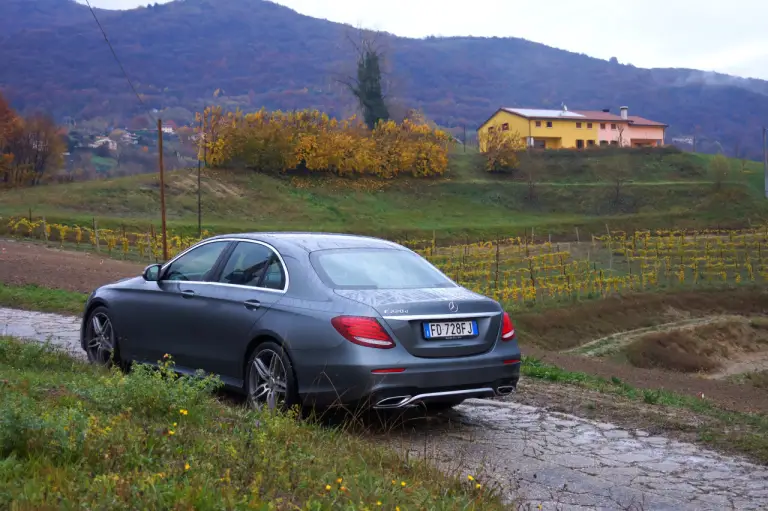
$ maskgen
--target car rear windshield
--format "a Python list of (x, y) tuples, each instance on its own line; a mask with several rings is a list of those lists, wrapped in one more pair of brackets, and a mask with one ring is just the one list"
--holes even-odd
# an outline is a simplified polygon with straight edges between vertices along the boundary
[(314, 269), (327, 286), (337, 289), (406, 289), (455, 287), (454, 283), (429, 263), (413, 252), (394, 249), (339, 249), (337, 250), (325, 250), (313, 252), (310, 257)]

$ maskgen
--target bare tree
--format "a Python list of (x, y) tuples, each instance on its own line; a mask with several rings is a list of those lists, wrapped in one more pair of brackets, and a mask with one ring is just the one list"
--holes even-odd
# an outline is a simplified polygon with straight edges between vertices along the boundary
[(626, 157), (620, 156), (604, 158), (598, 163), (596, 171), (600, 179), (611, 184), (612, 189), (611, 202), (616, 208), (620, 205), (622, 200), (622, 193), (626, 184), (631, 180), (632, 175), (629, 161)]
[(624, 145), (625, 140), (624, 138), (625, 126), (624, 126), (620, 124), (617, 126), (618, 136), (618, 143), (619, 147), (624, 147), (625, 143)]

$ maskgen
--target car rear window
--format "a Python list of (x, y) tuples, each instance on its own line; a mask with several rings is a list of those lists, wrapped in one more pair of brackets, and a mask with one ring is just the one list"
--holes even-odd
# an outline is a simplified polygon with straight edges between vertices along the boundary
[(406, 289), (455, 287), (454, 283), (433, 266), (415, 253), (403, 250), (389, 249), (337, 249), (312, 252), (309, 259), (318, 275), (325, 284), (334, 289)]

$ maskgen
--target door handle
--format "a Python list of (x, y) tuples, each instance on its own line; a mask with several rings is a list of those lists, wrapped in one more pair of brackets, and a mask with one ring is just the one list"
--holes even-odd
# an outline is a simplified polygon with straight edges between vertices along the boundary
[(243, 303), (246, 309), (251, 310), (256, 310), (260, 308), (261, 307), (261, 303), (257, 300), (247, 300), (243, 302)]
[(182, 297), (186, 299), (194, 298), (196, 295), (197, 294), (193, 291), (189, 290), (186, 290), (181, 292)]

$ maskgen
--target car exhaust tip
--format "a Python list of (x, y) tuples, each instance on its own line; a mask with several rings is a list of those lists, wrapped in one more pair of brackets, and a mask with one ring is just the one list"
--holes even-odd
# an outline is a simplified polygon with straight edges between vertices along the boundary
[(505, 396), (511, 394), (516, 391), (516, 386), (512, 385), (506, 385), (502, 386), (499, 386), (496, 391), (497, 395), (501, 396)]
[(374, 406), (375, 409), (398, 408), (403, 406), (410, 401), (412, 396), (396, 396), (385, 398), (377, 402)]

